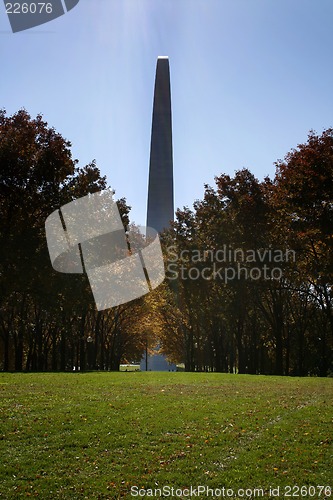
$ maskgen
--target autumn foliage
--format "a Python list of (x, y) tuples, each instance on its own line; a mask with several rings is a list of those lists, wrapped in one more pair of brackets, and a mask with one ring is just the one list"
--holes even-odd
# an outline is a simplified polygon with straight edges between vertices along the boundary
[[(333, 372), (333, 128), (318, 135), (311, 131), (308, 139), (277, 162), (275, 178), (260, 181), (247, 169), (236, 171), (233, 177), (223, 174), (216, 177), (214, 186), (205, 185), (203, 199), (195, 202), (192, 208), (177, 209), (175, 222), (162, 236), (165, 258), (166, 280), (160, 287), (144, 297), (107, 311), (97, 311), (85, 275), (65, 275), (53, 271), (47, 251), (44, 226), (46, 217), (65, 203), (108, 187), (95, 162), (81, 168), (71, 154), (71, 144), (45, 122), (40, 115), (33, 120), (24, 109), (9, 118), (3, 110), (0, 114), (0, 209), (1, 213), (0, 248), (0, 368), (4, 370), (59, 370), (86, 369), (117, 370), (121, 361), (139, 361), (144, 351), (158, 345), (171, 361), (184, 364), (187, 371), (211, 371), (236, 373), (327, 376)], [(126, 228), (129, 223), (130, 208), (123, 198), (117, 202)]]

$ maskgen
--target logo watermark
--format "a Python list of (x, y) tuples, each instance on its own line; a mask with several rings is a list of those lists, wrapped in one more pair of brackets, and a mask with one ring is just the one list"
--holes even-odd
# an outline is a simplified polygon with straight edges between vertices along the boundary
[(112, 197), (112, 192), (108, 191), (97, 192), (71, 202), (52, 213), (47, 219), (45, 224), (47, 243), (52, 266), (57, 271), (64, 273), (87, 273), (97, 309), (102, 310), (129, 302), (148, 293), (162, 283), (165, 277), (163, 257), (159, 237), (155, 229), (149, 228), (149, 239), (136, 229), (125, 231), (118, 208)]
[(20, 0), (10, 1), (4, 0), (5, 7), (13, 33), (23, 31), (49, 22), (63, 15), (77, 6), (80, 0), (49, 0), (42, 2), (35, 0)]

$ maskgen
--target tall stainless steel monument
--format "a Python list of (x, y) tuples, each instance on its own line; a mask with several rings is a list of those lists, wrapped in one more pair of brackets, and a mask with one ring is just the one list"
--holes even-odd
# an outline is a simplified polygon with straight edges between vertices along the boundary
[(149, 176), (147, 217), (147, 226), (153, 228), (159, 232), (164, 230), (174, 218), (173, 172), (172, 129), (170, 78), (169, 61), (168, 57), (158, 57), (156, 69), (152, 124)]
[[(168, 57), (158, 57), (156, 70), (152, 124), (149, 176), (147, 216), (147, 234), (149, 237), (149, 228), (153, 228), (158, 232), (162, 232), (174, 219), (173, 171), (172, 132), (171, 101), (169, 61)], [(153, 370), (154, 371), (176, 371), (176, 365), (169, 363), (165, 356), (157, 353), (150, 355), (146, 352), (140, 364), (141, 371)], [(158, 351), (158, 345), (155, 350)]]

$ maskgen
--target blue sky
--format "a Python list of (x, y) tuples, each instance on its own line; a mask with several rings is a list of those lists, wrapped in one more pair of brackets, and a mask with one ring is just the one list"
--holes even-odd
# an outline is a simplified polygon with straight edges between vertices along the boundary
[(194, 200), (203, 198), (204, 183), (214, 184), (214, 176), (247, 167), (260, 179), (274, 175), (274, 162), (299, 143), (306, 141), (308, 130), (315, 129), (318, 133), (333, 125), (333, 1), (327, 0), (80, 0), (79, 5), (65, 15), (33, 30), (12, 34), (3, 3), (0, 4), (1, 106), (10, 114), (24, 106), (32, 116), (42, 112), (45, 120), (72, 143), (73, 156), (83, 165), (94, 159), (118, 197), (125, 196), (132, 207), (132, 219), (141, 224), (145, 224), (152, 106), (156, 60), (159, 55), (167, 55), (170, 59), (173, 123), (175, 202), (177, 207), (192, 206)]

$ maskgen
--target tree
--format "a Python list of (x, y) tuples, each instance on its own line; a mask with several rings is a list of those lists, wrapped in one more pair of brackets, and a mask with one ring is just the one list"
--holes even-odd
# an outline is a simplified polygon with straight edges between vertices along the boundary
[[(236, 371), (243, 373), (306, 374), (310, 373), (324, 375), (332, 368), (332, 339), (328, 334), (328, 326), (332, 324), (332, 220), (333, 204), (332, 131), (328, 130), (320, 138), (311, 133), (307, 144), (301, 145), (286, 156), (285, 160), (277, 163), (277, 173), (273, 182), (268, 177), (261, 183), (246, 169), (236, 172), (234, 178), (223, 174), (215, 179), (216, 189), (206, 185), (203, 200), (195, 201), (193, 209), (178, 210), (173, 228), (165, 236), (165, 243), (177, 257), (172, 264), (173, 273), (179, 278), (169, 287), (175, 299), (166, 301), (173, 310), (179, 309), (181, 320), (173, 341), (163, 336), (165, 351), (173, 353), (174, 359), (182, 358), (188, 370)], [(211, 280), (204, 268), (213, 264), (208, 255), (216, 256), (218, 252), (225, 252), (226, 257), (220, 265), (222, 273)], [(195, 263), (191, 280), (190, 276), (195, 251), (201, 256)], [(251, 273), (255, 268), (267, 269), (257, 276)], [(252, 260), (241, 257), (248, 252), (255, 255)], [(240, 249), (240, 257), (235, 257), (233, 251)], [(227, 270), (233, 276), (226, 280)], [(278, 269), (277, 276), (272, 273)]]
[(294, 287), (298, 289), (302, 297), (307, 289), (309, 307), (319, 308), (327, 320), (325, 329), (329, 328), (330, 334), (330, 341), (326, 331), (322, 331), (320, 335), (322, 346), (322, 359), (321, 374), (326, 374), (328, 367), (332, 360), (328, 360), (326, 354), (333, 341), (333, 297), (332, 293), (333, 277), (333, 129), (327, 129), (319, 136), (313, 130), (309, 133), (307, 143), (299, 145), (289, 153), (281, 160), (276, 163), (277, 169), (274, 184), (274, 189), (272, 201), (275, 211), (276, 225), (284, 232), (287, 243), (297, 249), (297, 268), (294, 272)]
[[(7, 117), (5, 111), (0, 111), (0, 207), (2, 222), (0, 230), (0, 336), (2, 343), (4, 369), (63, 369), (72, 367), (77, 350), (77, 342), (81, 343), (81, 353), (83, 358), (82, 335), (86, 333), (88, 313), (94, 305), (86, 276), (60, 274), (52, 270), (47, 250), (44, 225), (48, 215), (63, 205), (88, 194), (106, 189), (106, 178), (101, 176), (95, 161), (81, 168), (71, 154), (71, 144), (45, 122), (40, 115), (33, 119), (24, 109), (11, 116)], [(117, 203), (126, 226), (129, 222), (129, 209), (124, 198)]]

